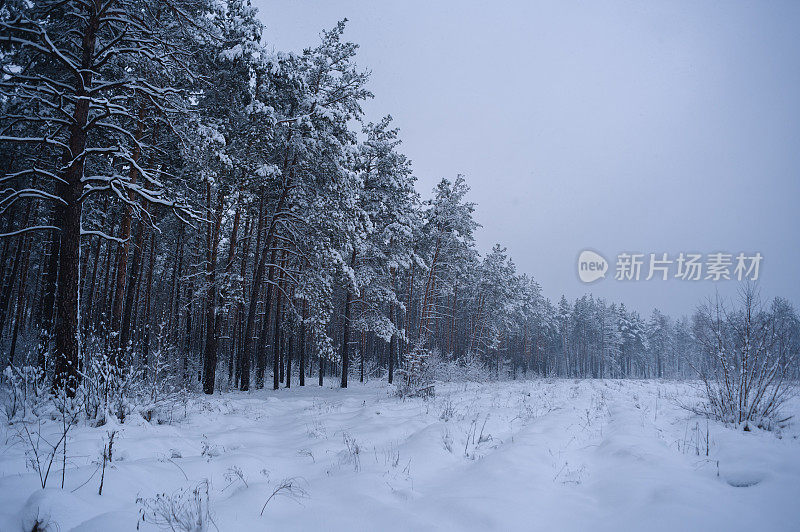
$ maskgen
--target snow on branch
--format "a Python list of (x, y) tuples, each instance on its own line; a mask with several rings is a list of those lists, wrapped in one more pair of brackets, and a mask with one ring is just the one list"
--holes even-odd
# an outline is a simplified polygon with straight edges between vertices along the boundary
[(16, 231), (5, 233), (0, 234), (0, 238), (6, 238), (33, 231), (44, 230), (53, 230), (60, 231), (60, 228), (53, 226), (38, 225), (40, 226), (33, 226), (21, 229)]
[(86, 230), (81, 228), (80, 236), (97, 236), (103, 238), (107, 240), (116, 242), (120, 244), (127, 243), (130, 239), (130, 237), (124, 239), (112, 236), (102, 231), (96, 230)]

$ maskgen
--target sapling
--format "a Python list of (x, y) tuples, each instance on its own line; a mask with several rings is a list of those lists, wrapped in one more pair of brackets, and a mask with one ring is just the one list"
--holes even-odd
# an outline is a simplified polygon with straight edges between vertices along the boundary
[(117, 432), (118, 431), (114, 430), (109, 433), (109, 437), (108, 442), (104, 446), (102, 460), (103, 458), (102, 466), (100, 483), (98, 493), (98, 495), (102, 495), (103, 488), (104, 484), (104, 476), (106, 465), (106, 463), (112, 461), (113, 452), (113, 448), (114, 438)]
[(70, 430), (76, 423), (79, 412), (73, 399), (69, 398), (62, 388), (61, 393), (53, 398), (53, 402), (61, 414), (61, 425), (58, 435), (58, 439), (54, 444), (42, 435), (43, 428), (41, 419), (37, 420), (35, 430), (31, 431), (29, 423), (23, 422), (18, 425), (17, 434), (27, 447), (26, 455), (28, 459), (28, 463), (38, 474), (42, 488), (46, 487), (50, 472), (60, 449), (62, 465), (61, 486), (63, 490), (65, 479), (67, 448), (67, 440)]

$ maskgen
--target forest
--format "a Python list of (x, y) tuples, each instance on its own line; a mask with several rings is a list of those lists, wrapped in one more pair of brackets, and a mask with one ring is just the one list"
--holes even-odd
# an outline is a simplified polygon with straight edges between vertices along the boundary
[[(54, 385), (75, 390), (86, 374), (112, 372), (124, 378), (157, 379), (190, 389), (200, 382), (204, 392), (298, 385), (336, 375), (344, 388), (350, 379), (386, 378), (391, 384), (399, 371), (409, 380), (429, 356), (463, 367), (478, 365), (492, 378), (526, 376), (688, 378), (705, 365), (709, 354), (698, 340), (703, 316), (672, 318), (655, 309), (649, 317), (589, 294), (575, 301), (549, 302), (532, 276), (519, 272), (500, 244), (481, 257), (473, 237), (479, 229), (465, 176), (445, 177), (428, 196), (416, 191), (414, 172), (389, 115), (369, 123), (360, 106), (369, 97), (369, 71), (356, 65), (358, 45), (345, 40), (345, 19), (299, 54), (273, 50), (255, 9), (245, 1), (164, 0), (157, 2), (46, 1), (11, 1), (2, 8), (2, 199), (0, 326), (5, 366), (38, 368)], [(795, 350), (799, 340), (798, 317), (788, 300), (777, 298), (764, 309), (792, 332), (785, 339)], [(797, 379), (797, 364), (785, 369)]]

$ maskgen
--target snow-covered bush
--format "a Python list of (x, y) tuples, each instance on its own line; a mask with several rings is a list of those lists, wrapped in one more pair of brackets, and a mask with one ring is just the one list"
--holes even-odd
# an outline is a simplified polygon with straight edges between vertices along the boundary
[(45, 385), (42, 371), (38, 367), (32, 366), (17, 367), (10, 365), (5, 368), (0, 379), (0, 400), (8, 422), (12, 422), (18, 415), (24, 419), (31, 407), (31, 403), (45, 396)]
[(484, 363), (477, 354), (472, 353), (459, 357), (448, 357), (444, 355), (437, 349), (430, 350), (414, 349), (406, 357), (406, 366), (396, 372), (403, 378), (399, 380), (397, 387), (397, 395), (404, 396), (432, 395), (434, 382), (483, 382), (494, 379), (493, 373)]
[(145, 367), (139, 360), (132, 358), (117, 366), (106, 352), (91, 353), (86, 368), (81, 373), (82, 379), (75, 396), (81, 398), (86, 418), (93, 420), (99, 425), (104, 423), (109, 415), (122, 422), (132, 414), (139, 414), (148, 421), (153, 421), (155, 411), (159, 406), (173, 402), (177, 399), (181, 388), (178, 384), (180, 380), (177, 372), (168, 367), (160, 351), (155, 352), (150, 364)]
[(427, 368), (432, 380), (444, 382), (460, 382), (469, 381), (473, 382), (491, 380), (491, 373), (477, 355), (473, 354), (468, 354), (462, 357), (456, 358), (446, 358), (438, 351), (433, 351), (428, 360)]
[(402, 397), (426, 397), (434, 394), (434, 389), (433, 378), (430, 361), (431, 352), (421, 347), (417, 346), (409, 351), (405, 356), (404, 367), (398, 370), (397, 374), (399, 378), (396, 387), (397, 394)]

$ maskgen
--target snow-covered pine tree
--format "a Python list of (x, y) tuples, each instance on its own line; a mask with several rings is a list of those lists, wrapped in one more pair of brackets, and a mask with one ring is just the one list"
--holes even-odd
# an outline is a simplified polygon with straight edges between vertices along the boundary
[[(354, 274), (359, 288), (359, 294), (356, 313), (352, 320), (354, 329), (362, 333), (372, 333), (391, 346), (388, 361), (389, 380), (392, 381), (398, 338), (400, 332), (393, 317), (400, 302), (396, 289), (396, 272), (407, 269), (411, 262), (411, 242), (415, 227), (419, 226), (418, 201), (409, 161), (397, 149), (400, 144), (397, 129), (390, 129), (391, 117), (387, 116), (378, 123), (369, 123), (362, 130), (366, 138), (359, 146), (356, 168), (362, 182), (362, 186), (357, 207), (365, 222), (365, 237), (360, 245)], [(364, 354), (362, 349), (361, 368), (361, 380), (363, 381)]]

